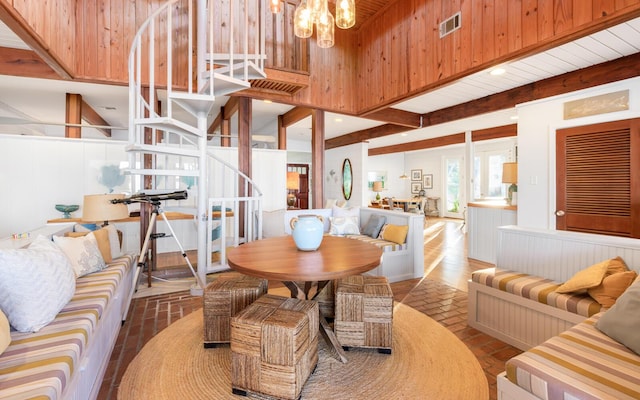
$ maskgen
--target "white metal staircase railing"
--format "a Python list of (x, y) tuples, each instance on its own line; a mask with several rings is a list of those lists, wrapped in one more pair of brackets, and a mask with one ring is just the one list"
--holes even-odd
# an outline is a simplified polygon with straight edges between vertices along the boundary
[[(264, 0), (206, 0), (188, 1), (170, 0), (151, 14), (135, 35), (129, 56), (129, 166), (128, 173), (138, 178), (132, 180), (132, 192), (143, 191), (142, 176), (151, 176), (151, 188), (144, 188), (145, 192), (179, 189), (180, 179), (197, 180), (196, 205), (193, 209), (197, 230), (198, 266), (198, 275), (204, 283), (206, 273), (225, 268), (227, 242), (235, 245), (261, 236), (253, 232), (261, 232), (261, 192), (254, 182), (231, 164), (209, 150), (207, 138), (208, 117), (218, 97), (251, 87), (250, 80), (264, 78), (265, 44), (264, 34), (266, 7)], [(215, 249), (211, 242), (214, 228), (219, 232), (220, 263), (212, 266), (210, 253)], [(220, 170), (231, 171), (231, 176), (219, 182), (209, 178)], [(222, 212), (219, 219), (211, 218), (214, 206), (230, 212)], [(160, 96), (162, 111), (156, 112), (155, 106)], [(151, 167), (145, 165), (145, 155), (150, 155)], [(191, 50), (196, 49), (195, 71)], [(184, 204), (177, 204), (185, 212)], [(227, 215), (233, 215), (231, 223)]]

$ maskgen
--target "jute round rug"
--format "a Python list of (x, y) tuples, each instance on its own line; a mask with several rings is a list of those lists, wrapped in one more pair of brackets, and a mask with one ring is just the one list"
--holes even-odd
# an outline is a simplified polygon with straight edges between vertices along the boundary
[[(487, 380), (475, 356), (456, 336), (436, 322), (408, 306), (397, 304), (394, 312), (393, 341), (393, 351), (391, 355), (380, 354), (371, 349), (353, 349), (347, 353), (348, 363), (344, 364), (332, 357), (324, 341), (320, 338), (318, 367), (306, 383), (301, 395), (301, 399), (465, 399), (489, 399)], [(142, 350), (129, 365), (119, 386), (118, 399), (124, 400), (157, 399), (243, 399), (231, 394), (230, 371), (230, 348), (226, 346), (205, 350), (202, 343), (203, 331), (202, 312), (195, 312), (171, 325), (147, 343)]]

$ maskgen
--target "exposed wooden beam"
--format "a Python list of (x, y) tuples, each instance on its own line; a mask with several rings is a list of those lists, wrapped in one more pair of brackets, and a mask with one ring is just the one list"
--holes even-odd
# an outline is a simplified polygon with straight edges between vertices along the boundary
[(396, 125), (405, 126), (411, 128), (421, 128), (421, 114), (392, 108), (385, 108), (385, 109), (362, 115), (360, 117), (380, 121)]
[(19, 76), (33, 78), (56, 79), (60, 79), (59, 75), (45, 63), (42, 60), (36, 53), (30, 50), (18, 49), (4, 47), (0, 47), (0, 74), (4, 75)]
[(239, 109), (239, 100), (244, 97), (231, 96), (223, 108), (224, 109), (222, 118), (226, 120), (230, 119)]
[(312, 109), (305, 107), (295, 107), (282, 115), (282, 122), (284, 129), (312, 115)]
[(16, 11), (12, 6), (3, 1), (0, 1), (0, 20), (24, 42), (54, 71), (61, 77), (65, 79), (73, 79), (72, 74), (68, 68), (50, 52), (50, 47), (38, 35), (34, 34), (28, 23)]
[(287, 139), (286, 128), (284, 127), (283, 120), (283, 115), (278, 115), (277, 137), (278, 141), (278, 149), (281, 150), (286, 150), (287, 144)]
[[(111, 125), (107, 121), (102, 118), (92, 107), (81, 98), (81, 116), (84, 120), (93, 125), (107, 126)], [(95, 128), (103, 133), (107, 137), (113, 136), (110, 128), (100, 128)]]
[(312, 208), (319, 208), (323, 207), (323, 185), (324, 163), (325, 143), (324, 139), (325, 123), (325, 113), (321, 110), (312, 110), (312, 136), (311, 140), (312, 154), (311, 174), (312, 188)]
[(376, 127), (358, 131), (347, 134), (326, 140), (325, 143), (325, 148), (330, 149), (348, 145), (362, 142), (373, 138), (382, 137), (411, 130), (411, 128), (390, 124), (387, 124)]
[[(81, 95), (77, 94), (70, 93), (66, 93), (65, 119), (65, 123), (70, 124), (81, 124), (82, 110), (82, 100)], [(78, 126), (65, 126), (65, 138), (81, 138), (81, 128)]]
[(369, 149), (368, 154), (370, 156), (394, 153), (419, 150), (434, 148), (456, 144), (460, 144), (465, 142), (465, 133), (459, 133), (455, 134), (407, 143)]
[(509, 137), (517, 136), (517, 123), (508, 125), (472, 131), (471, 136), (472, 141), (478, 141)]

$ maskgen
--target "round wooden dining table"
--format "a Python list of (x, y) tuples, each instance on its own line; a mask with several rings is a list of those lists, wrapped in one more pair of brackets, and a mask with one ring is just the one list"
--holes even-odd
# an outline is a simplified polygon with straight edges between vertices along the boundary
[[(231, 268), (246, 275), (283, 282), (291, 292), (291, 296), (303, 299), (313, 299), (309, 296), (312, 288), (316, 287), (315, 295), (319, 294), (329, 281), (366, 272), (381, 264), (382, 250), (375, 245), (358, 240), (333, 236), (324, 236), (320, 247), (314, 251), (304, 251), (298, 250), (292, 236), (283, 236), (259, 240), (250, 242), (234, 248), (227, 253), (227, 261)], [(346, 363), (346, 357), (327, 321), (321, 316), (320, 320), (322, 333), (342, 361)]]

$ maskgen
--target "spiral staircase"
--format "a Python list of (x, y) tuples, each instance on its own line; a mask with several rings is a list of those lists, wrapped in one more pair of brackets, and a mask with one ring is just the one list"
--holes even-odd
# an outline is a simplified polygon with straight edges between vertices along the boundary
[[(250, 178), (235, 167), (233, 158), (219, 154), (221, 149), (210, 145), (207, 136), (208, 118), (217, 98), (251, 87), (250, 80), (264, 78), (265, 45), (264, 32), (266, 8), (263, 0), (170, 0), (150, 15), (135, 36), (129, 56), (129, 172), (133, 179), (133, 191), (153, 194), (188, 188), (188, 199), (167, 203), (163, 209), (193, 214), (193, 224), (197, 245), (197, 284), (191, 289), (194, 294), (201, 294), (207, 273), (226, 269), (226, 248), (261, 237), (262, 193)], [(211, 263), (213, 251), (219, 252), (219, 262)], [(160, 100), (163, 110), (156, 110)]]

